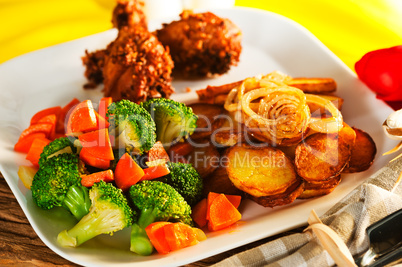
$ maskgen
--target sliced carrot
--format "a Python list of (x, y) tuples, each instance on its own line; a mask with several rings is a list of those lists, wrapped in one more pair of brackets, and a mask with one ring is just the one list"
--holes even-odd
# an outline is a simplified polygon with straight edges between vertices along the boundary
[[(208, 221), (209, 219), (209, 213), (210, 207), (213, 201), (216, 197), (220, 195), (219, 193), (209, 192), (207, 198), (207, 215), (206, 217)], [(225, 195), (230, 202), (234, 205), (236, 209), (239, 207), (241, 200), (241, 196), (235, 195), (229, 195), (225, 194)]]
[(51, 129), (48, 137), (50, 140), (54, 140), (56, 132), (56, 128), (57, 118), (56, 114), (50, 114), (41, 118), (37, 123), (48, 123), (52, 125), (52, 129)]
[(116, 186), (124, 191), (127, 191), (130, 187), (138, 182), (144, 175), (144, 171), (132, 158), (128, 153), (125, 153), (119, 160), (116, 166), (115, 171), (115, 180)]
[(173, 223), (163, 226), (167, 243), (172, 251), (178, 250), (187, 247), (188, 247), (196, 244), (200, 242), (197, 240), (197, 234), (193, 231), (192, 227), (186, 224), (178, 222), (179, 223)]
[(81, 175), (81, 184), (86, 187), (92, 187), (94, 183), (100, 182), (102, 180), (106, 182), (112, 182), (114, 179), (114, 175), (112, 170), (108, 169), (108, 170), (97, 172), (87, 175)]
[(207, 198), (207, 210), (206, 219), (209, 220), (210, 216), (210, 207), (213, 201), (216, 197), (220, 195), (219, 193), (211, 192), (209, 192)]
[(95, 110), (95, 114), (97, 119), (97, 129), (101, 129), (108, 128), (109, 126), (109, 122), (97, 112)]
[(144, 173), (143, 178), (142, 176), (141, 180), (150, 180), (162, 177), (170, 173), (170, 171), (165, 162), (164, 164), (161, 164), (149, 167), (145, 169), (143, 169)]
[(148, 225), (145, 229), (146, 233), (152, 244), (159, 254), (168, 254), (171, 250), (168, 243), (166, 239), (164, 227), (168, 224), (171, 224), (171, 222), (155, 222)]
[(45, 146), (50, 143), (50, 140), (46, 138), (35, 138), (27, 154), (26, 159), (30, 161), (33, 165), (38, 167), (39, 165), (39, 161), (41, 153), (42, 153)]
[(22, 138), (20, 138), (14, 146), (14, 151), (25, 153), (28, 153), (34, 139), (39, 138), (44, 138), (46, 137), (45, 133), (39, 132), (40, 133), (36, 133), (30, 134)]
[(241, 214), (226, 197), (224, 194), (219, 194), (212, 202), (209, 208), (209, 214), (208, 229), (211, 231), (215, 231), (223, 229), (235, 223), (241, 219)]
[(168, 154), (163, 146), (161, 141), (157, 141), (153, 146), (148, 152), (148, 161), (154, 161), (160, 159), (165, 159), (167, 163), (169, 161), (170, 161), (169, 155)]
[(204, 227), (207, 223), (207, 209), (208, 207), (206, 198), (204, 198), (195, 205), (192, 209), (192, 211), (191, 216), (194, 222), (200, 227)]
[(38, 123), (42, 118), (52, 114), (55, 115), (56, 118), (58, 118), (62, 109), (60, 106), (54, 106), (56, 107), (52, 107), (41, 110), (34, 114), (31, 119), (30, 124), (30, 125)]
[(93, 131), (97, 129), (97, 121), (95, 113), (91, 100), (85, 100), (78, 104), (73, 110), (70, 115), (68, 119), (66, 133), (76, 135), (80, 133)]
[(77, 98), (73, 98), (67, 105), (62, 108), (59, 115), (57, 124), (56, 128), (56, 132), (59, 133), (65, 134), (65, 125), (67, 122), (67, 116), (70, 112), (71, 113), (75, 106), (79, 104), (80, 102)]
[(35, 124), (29, 126), (29, 127), (22, 131), (22, 132), (20, 135), (19, 139), (25, 138), (27, 136), (34, 133), (44, 133), (46, 137), (49, 137), (51, 135), (53, 127), (53, 125), (49, 123), (37, 123)]
[(100, 158), (106, 160), (114, 160), (114, 156), (110, 140), (109, 138), (108, 129), (104, 128), (99, 130), (89, 132), (79, 135), (78, 138), (82, 146), (82, 150), (87, 150), (86, 152), (93, 155), (95, 157)]
[(110, 166), (110, 160), (99, 158), (90, 153), (85, 149), (81, 149), (79, 156), (82, 161), (86, 164), (100, 169), (108, 169)]
[(98, 111), (99, 115), (106, 119), (106, 115), (108, 107), (112, 102), (112, 97), (104, 97), (100, 99), (99, 104)]

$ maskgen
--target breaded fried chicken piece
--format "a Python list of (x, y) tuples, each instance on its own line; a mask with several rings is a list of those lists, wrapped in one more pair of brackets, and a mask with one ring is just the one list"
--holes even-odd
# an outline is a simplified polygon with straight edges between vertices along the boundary
[(228, 19), (221, 18), (210, 12), (202, 13), (193, 13), (190, 11), (186, 10), (181, 13), (181, 19), (168, 24), (164, 24), (162, 28), (156, 31), (156, 35), (163, 45), (168, 46), (175, 65), (174, 75), (181, 75), (186, 77), (197, 76), (203, 77), (213, 74), (225, 74), (233, 65), (237, 65), (242, 48), (241, 43), (241, 31), (235, 24)]
[(146, 17), (144, 11), (144, 2), (139, 0), (117, 0), (117, 4), (113, 10), (112, 23), (115, 28), (120, 29), (125, 26), (132, 27), (139, 27), (137, 26), (143, 27), (147, 30), (147, 22)]
[(162, 97), (169, 98), (174, 91), (171, 85), (171, 74), (173, 66), (173, 62), (168, 50), (159, 42), (155, 35), (140, 27), (124, 27), (120, 29), (118, 36), (115, 41), (108, 45), (103, 69), (104, 87), (104, 96), (111, 97), (116, 101), (123, 99), (128, 99), (138, 103), (148, 99)]
[(105, 58), (107, 52), (106, 49), (100, 49), (102, 50), (97, 50), (93, 52), (88, 52), (86, 49), (85, 54), (86, 55), (82, 57), (82, 61), (86, 69), (84, 74), (88, 81), (84, 86), (85, 89), (92, 89), (103, 82), (103, 69)]

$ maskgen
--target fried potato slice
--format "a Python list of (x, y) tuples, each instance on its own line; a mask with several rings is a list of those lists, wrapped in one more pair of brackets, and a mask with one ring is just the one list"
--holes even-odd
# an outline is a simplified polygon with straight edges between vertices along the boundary
[(292, 86), (300, 89), (304, 92), (306, 93), (319, 94), (325, 94), (333, 92), (335, 92), (337, 88), (337, 85), (334, 79), (330, 78), (314, 78), (296, 77), (298, 78), (293, 78), (289, 81), (286, 83), (290, 86)]
[[(199, 102), (204, 103), (214, 104), (218, 104), (216, 100), (217, 96), (224, 96), (224, 99), (226, 99), (228, 93), (234, 88), (240, 85), (243, 81), (242, 79), (241, 81), (239, 81), (228, 84), (217, 86), (209, 86), (209, 84), (206, 88), (202, 89), (196, 90), (196, 92), (199, 98)], [(223, 100), (222, 105), (224, 102)]]
[(296, 147), (295, 156), (295, 160), (296, 170), (299, 175), (308, 182), (314, 182), (325, 181), (340, 174), (347, 164), (351, 156), (351, 150), (353, 146), (355, 138), (355, 132), (352, 128), (345, 124), (339, 133), (328, 134), (320, 133), (315, 133), (309, 136), (305, 139)]
[(241, 195), (243, 192), (233, 185), (233, 184), (229, 178), (227, 171), (225, 166), (219, 166), (214, 172), (203, 179), (204, 186), (203, 189), (204, 195), (206, 195), (210, 192), (221, 193), (226, 194)]
[(221, 127), (225, 121), (225, 117), (221, 115), (226, 112), (223, 106), (212, 104), (199, 103), (194, 104), (188, 105), (198, 117), (197, 123), (197, 127), (193, 134), (189, 137), (194, 140), (210, 136), (215, 131)]
[(294, 201), (303, 193), (304, 189), (304, 182), (300, 179), (298, 179), (295, 183), (290, 186), (286, 191), (282, 193), (269, 196), (255, 197), (256, 196), (246, 195), (246, 197), (247, 197), (256, 202), (256, 203), (265, 207), (272, 207), (286, 205), (291, 203)]
[(298, 178), (292, 161), (280, 150), (276, 148), (264, 146), (257, 147), (243, 144), (234, 146), (226, 150), (225, 157), (227, 160), (227, 172), (230, 179), (235, 186), (241, 190), (253, 196), (258, 197), (273, 195), (285, 192), (288, 188), (290, 186), (296, 182)]
[(198, 172), (202, 178), (206, 177), (214, 171), (220, 164), (220, 154), (215, 146), (210, 143), (209, 140), (197, 140), (192, 142), (193, 150), (185, 157), (188, 163), (191, 163)]
[(360, 129), (353, 127), (353, 128), (356, 133), (356, 139), (353, 147), (351, 153), (351, 157), (347, 165), (343, 171), (345, 173), (351, 173), (364, 171), (368, 169), (372, 164), (374, 160), (377, 150), (376, 145), (374, 141), (369, 134), (365, 132)]

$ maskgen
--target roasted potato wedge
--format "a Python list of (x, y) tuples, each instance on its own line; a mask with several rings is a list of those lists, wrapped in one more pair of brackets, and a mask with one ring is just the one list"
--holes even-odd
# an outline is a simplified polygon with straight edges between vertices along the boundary
[(333, 92), (335, 92), (337, 88), (337, 85), (334, 79), (330, 78), (314, 78), (296, 77), (298, 78), (293, 78), (289, 81), (286, 83), (290, 86), (292, 86), (298, 88), (304, 92), (306, 93), (319, 94), (327, 94)]
[[(198, 96), (201, 103), (218, 104), (216, 101), (217, 96), (221, 95), (225, 96), (224, 98), (226, 99), (227, 94), (234, 88), (240, 85), (243, 81), (238, 81), (236, 82), (219, 86), (207, 86), (206, 88), (197, 90), (196, 92)], [(225, 102), (223, 101), (222, 105)]]
[(225, 166), (221, 166), (216, 169), (215, 170), (214, 172), (203, 179), (204, 184), (203, 191), (206, 196), (209, 192), (221, 193), (226, 194), (241, 195), (243, 192), (234, 186), (230, 179), (229, 178)]
[(198, 103), (189, 105), (192, 109), (194, 113), (198, 116), (197, 125), (195, 132), (191, 135), (191, 139), (194, 140), (210, 136), (213, 132), (221, 127), (225, 121), (224, 117), (220, 116), (226, 112), (223, 106), (211, 104)]
[(351, 173), (364, 171), (368, 169), (372, 164), (374, 160), (377, 150), (376, 145), (374, 141), (369, 134), (359, 129), (352, 127), (356, 133), (356, 139), (351, 152), (351, 157), (347, 165), (343, 171), (345, 173)]
[(258, 204), (263, 206), (266, 207), (272, 207), (286, 205), (291, 203), (295, 200), (303, 193), (304, 189), (304, 182), (300, 179), (293, 184), (284, 192), (279, 194), (268, 196), (257, 197), (249, 195), (245, 196), (249, 198)]
[(297, 181), (298, 177), (297, 177), (293, 163), (281, 150), (271, 147), (257, 147), (246, 145), (237, 145), (227, 149), (224, 157), (227, 159), (227, 169), (228, 175), (233, 184), (239, 189), (253, 196), (258, 197), (266, 196), (283, 193), (293, 184)]
[(193, 142), (192, 141), (193, 149), (190, 153), (186, 155), (185, 159), (186, 159), (189, 164), (190, 162), (199, 173), (202, 178), (206, 177), (214, 171), (220, 164), (220, 154), (215, 146), (210, 143), (209, 140), (198, 140)]
[(354, 130), (346, 124), (339, 133), (330, 134), (318, 133), (311, 135), (305, 139), (296, 147), (295, 156), (295, 162), (297, 173), (308, 182), (314, 182), (325, 181), (340, 174), (347, 164), (351, 156), (351, 150), (353, 146), (355, 135)]

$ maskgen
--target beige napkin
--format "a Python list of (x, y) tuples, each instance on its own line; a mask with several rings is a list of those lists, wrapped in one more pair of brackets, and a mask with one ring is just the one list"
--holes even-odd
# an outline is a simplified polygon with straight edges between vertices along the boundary
[[(361, 253), (368, 249), (369, 241), (366, 232), (368, 226), (389, 214), (397, 210), (402, 208), (402, 184), (398, 180), (402, 170), (402, 157), (389, 163), (373, 175), (325, 213), (320, 219), (340, 236), (347, 246), (352, 255), (356, 255)], [(328, 253), (322, 247), (316, 236), (310, 232), (304, 232), (283, 237), (230, 257), (214, 265), (215, 267), (234, 266), (287, 266), (295, 267), (300, 266), (333, 266), (335, 263)], [(307, 220), (308, 214), (305, 215)]]

